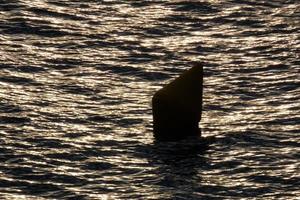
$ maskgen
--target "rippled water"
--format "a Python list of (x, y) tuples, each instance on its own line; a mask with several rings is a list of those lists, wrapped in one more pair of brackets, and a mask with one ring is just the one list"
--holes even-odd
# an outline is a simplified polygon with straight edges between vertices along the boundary
[[(300, 53), (300, 2), (296, 0), (207, 0), (199, 1), (143, 0), (139, 1), (89, 0), (84, 1), (72, 0), (0, 0), (0, 149), (0, 199), (7, 199), (285, 199), (296, 199), (300, 197)], [(205, 71), (204, 108), (201, 124), (203, 136), (217, 136), (216, 142), (205, 152), (199, 150), (197, 146), (184, 142), (159, 144), (153, 142), (152, 127), (151, 98), (155, 91), (189, 67), (195, 61), (203, 63)]]

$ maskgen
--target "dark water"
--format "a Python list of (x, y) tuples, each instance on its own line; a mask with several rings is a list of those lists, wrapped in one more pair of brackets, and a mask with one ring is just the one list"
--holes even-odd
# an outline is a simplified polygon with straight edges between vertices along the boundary
[[(187, 1), (155, 0), (151, 1), (77, 0), (0, 0), (0, 161), (0, 199), (285, 199), (300, 199), (300, 20), (300, 2), (296, 0), (219, 0)], [(217, 136), (217, 141), (206, 152), (202, 152), (193, 144), (177, 143), (155, 144), (152, 136), (151, 97), (157, 89), (189, 67), (189, 63), (194, 61), (203, 63), (205, 71), (204, 110), (201, 124), (203, 136)]]

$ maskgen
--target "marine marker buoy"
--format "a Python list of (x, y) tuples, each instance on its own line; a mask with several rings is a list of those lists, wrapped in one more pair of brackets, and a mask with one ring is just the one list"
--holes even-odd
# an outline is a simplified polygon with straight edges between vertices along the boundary
[(155, 139), (161, 141), (175, 141), (187, 138), (193, 136), (201, 136), (201, 132), (199, 128), (199, 123), (201, 119), (202, 107), (203, 85), (203, 67), (200, 65), (195, 65), (155, 93), (152, 99), (153, 125), (153, 130)]

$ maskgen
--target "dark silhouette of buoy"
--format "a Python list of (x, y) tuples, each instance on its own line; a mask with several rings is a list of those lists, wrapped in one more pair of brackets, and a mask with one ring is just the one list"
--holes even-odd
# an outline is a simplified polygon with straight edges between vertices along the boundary
[(155, 93), (152, 99), (153, 123), (153, 130), (155, 139), (159, 141), (178, 141), (192, 136), (201, 137), (201, 132), (199, 128), (199, 123), (201, 119), (202, 107), (203, 85), (203, 68), (201, 65), (197, 64), (185, 72)]

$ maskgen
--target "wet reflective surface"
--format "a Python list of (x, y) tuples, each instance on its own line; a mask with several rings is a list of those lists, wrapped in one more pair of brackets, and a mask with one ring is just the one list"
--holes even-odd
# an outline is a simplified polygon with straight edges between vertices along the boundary
[[(226, 0), (196, 1), (103, 1), (1, 0), (0, 5), (0, 149), (0, 199), (201, 199), (295, 199), (299, 197), (300, 173), (299, 158), (300, 146), (300, 4), (297, 0), (245, 1)], [(205, 152), (194, 142), (154, 144), (152, 134), (152, 116), (150, 102), (152, 96), (159, 88), (186, 69), (192, 61), (202, 62), (205, 70), (204, 109), (201, 124), (203, 136), (217, 136), (216, 142)]]

